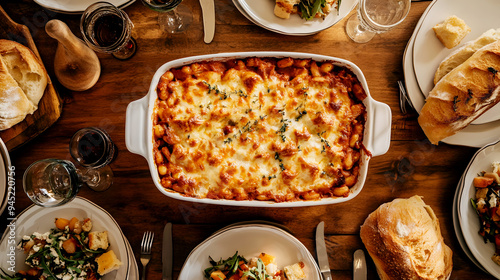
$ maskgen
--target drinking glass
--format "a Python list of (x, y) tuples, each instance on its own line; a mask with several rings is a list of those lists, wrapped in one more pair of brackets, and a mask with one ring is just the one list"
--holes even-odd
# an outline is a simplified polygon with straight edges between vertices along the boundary
[(32, 201), (37, 205), (45, 207), (52, 207), (64, 204), (72, 200), (77, 194), (81, 187), (83, 178), (78, 175), (77, 170), (71, 161), (68, 161), (56, 159), (45, 159), (36, 162), (30, 165), (25, 172), (23, 178), (23, 187), (25, 192)]
[(153, 10), (160, 12), (158, 16), (158, 23), (161, 29), (169, 33), (177, 33), (185, 31), (192, 21), (192, 13), (190, 9), (185, 5), (180, 5), (183, 0), (141, 0), (142, 3), (147, 7)]
[(111, 186), (113, 178), (113, 173), (108, 164), (115, 158), (117, 151), (116, 147), (108, 134), (104, 130), (94, 127), (89, 127), (78, 130), (72, 137), (70, 141), (69, 148), (71, 156), (84, 168), (84, 175), (91, 178), (85, 182), (90, 188), (96, 191), (103, 191), (107, 189)]
[(359, 43), (365, 43), (369, 41), (377, 34), (385, 32), (393, 28), (402, 22), (406, 17), (409, 12), (411, 4), (411, 0), (359, 0), (357, 13), (352, 15), (348, 20), (346, 24), (346, 32), (353, 41)]
[(80, 30), (87, 45), (95, 51), (105, 53), (111, 53), (115, 58), (123, 60), (129, 58), (135, 54), (137, 47), (136, 43), (131, 34), (133, 24), (126, 13), (110, 3), (106, 2), (96, 2), (87, 8), (82, 15), (80, 22)]

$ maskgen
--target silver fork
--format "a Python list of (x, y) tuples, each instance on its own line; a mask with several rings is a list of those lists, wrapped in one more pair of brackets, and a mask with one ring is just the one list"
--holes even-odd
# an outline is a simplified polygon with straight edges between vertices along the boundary
[(400, 109), (404, 116), (407, 112), (406, 108), (407, 106), (409, 107), (413, 110), (415, 110), (410, 100), (406, 91), (405, 86), (403, 82), (399, 80), (400, 81), (397, 81), (399, 88), (399, 101)]
[(143, 236), (143, 238), (141, 244), (141, 251), (140, 260), (142, 264), (143, 268), (142, 275), (141, 279), (144, 280), (146, 279), (145, 274), (146, 276), (146, 267), (149, 262), (151, 258), (151, 252), (154, 236), (154, 232), (148, 231), (146, 231)]

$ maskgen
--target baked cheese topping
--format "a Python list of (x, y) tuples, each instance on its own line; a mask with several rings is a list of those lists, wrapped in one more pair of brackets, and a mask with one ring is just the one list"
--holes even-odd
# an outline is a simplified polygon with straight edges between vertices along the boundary
[(237, 60), (200, 62), (167, 71), (161, 78), (157, 88), (158, 97), (153, 118), (154, 156), (163, 187), (190, 197), (237, 200), (262, 200), (279, 202), (302, 200), (314, 200), (326, 197), (348, 196), (350, 187), (357, 182), (366, 114), (362, 100), (367, 96), (355, 75), (346, 68), (334, 66), (332, 62), (317, 62), (307, 59), (246, 58)]

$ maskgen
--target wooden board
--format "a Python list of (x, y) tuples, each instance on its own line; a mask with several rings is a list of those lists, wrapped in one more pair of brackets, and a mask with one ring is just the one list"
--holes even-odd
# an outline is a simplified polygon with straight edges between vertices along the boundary
[[(43, 96), (38, 104), (38, 108), (33, 114), (29, 115), (21, 122), (9, 129), (0, 132), (0, 137), (6, 145), (9, 151), (14, 149), (34, 138), (56, 122), (60, 116), (62, 111), (62, 102), (49, 77), (49, 81)], [(12, 21), (0, 5), (0, 38), (16, 41), (30, 48), (43, 64), (35, 44), (27, 27)]]

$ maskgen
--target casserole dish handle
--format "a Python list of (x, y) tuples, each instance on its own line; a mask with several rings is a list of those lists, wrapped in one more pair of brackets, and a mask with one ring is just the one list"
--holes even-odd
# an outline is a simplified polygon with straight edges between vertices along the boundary
[(372, 156), (377, 156), (385, 154), (388, 150), (390, 145), (391, 135), (392, 114), (390, 107), (386, 104), (372, 99), (372, 110), (370, 110), (368, 119), (370, 120), (371, 133), (368, 142), (368, 150), (371, 152)]
[(131, 152), (137, 154), (141, 155), (147, 159), (147, 143), (146, 139), (148, 134), (146, 130), (147, 122), (146, 118), (148, 110), (148, 100), (149, 95), (147, 95), (142, 98), (138, 100), (131, 102), (127, 107), (126, 113), (125, 134), (125, 140), (127, 149)]

